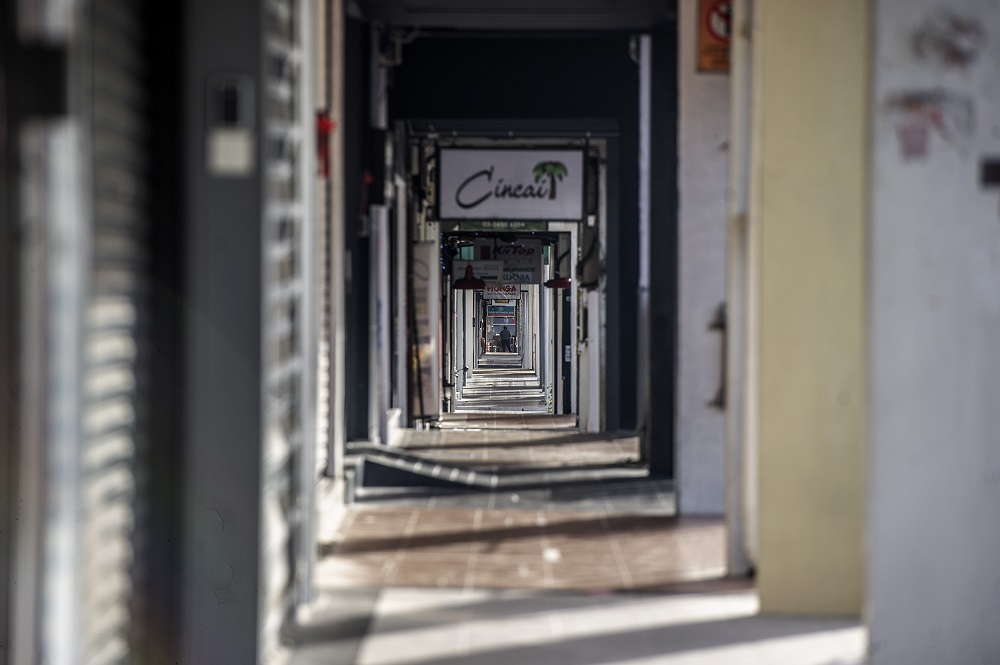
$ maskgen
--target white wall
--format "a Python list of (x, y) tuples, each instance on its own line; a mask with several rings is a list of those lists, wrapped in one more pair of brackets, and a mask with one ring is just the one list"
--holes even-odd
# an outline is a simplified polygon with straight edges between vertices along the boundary
[[(878, 0), (876, 18), (873, 113), (873, 191), (871, 228), (870, 377), (870, 613), (872, 664), (1000, 663), (1000, 346), (1000, 189), (979, 186), (979, 160), (985, 155), (1000, 156), (1000, 87), (996, 73), (1000, 57), (1000, 13), (992, 0), (955, 0), (945, 5), (983, 30), (985, 48), (967, 68), (951, 68), (917, 56), (912, 48), (914, 30), (944, 3), (934, 0)], [(930, 126), (926, 155), (907, 161), (902, 158), (897, 131), (907, 115), (891, 110), (891, 95), (936, 90), (971, 99), (974, 126), (966, 139), (959, 130), (950, 140)], [(944, 109), (944, 123), (952, 122), (954, 107)]]
[(685, 514), (722, 514), (724, 510), (724, 413), (706, 405), (718, 389), (720, 377), (721, 341), (718, 333), (706, 329), (716, 307), (725, 300), (727, 144), (729, 131), (729, 76), (719, 74), (698, 74), (696, 68), (697, 0), (682, 0), (679, 4), (679, 199), (679, 323), (676, 436), (679, 509)]

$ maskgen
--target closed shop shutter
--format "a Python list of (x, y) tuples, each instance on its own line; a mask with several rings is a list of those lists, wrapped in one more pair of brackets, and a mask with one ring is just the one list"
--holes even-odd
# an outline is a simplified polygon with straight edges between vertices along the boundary
[(262, 557), (263, 595), (261, 648), (264, 659), (281, 650), (280, 633), (298, 600), (306, 600), (314, 543), (312, 512), (316, 473), (315, 451), (316, 359), (315, 303), (318, 291), (314, 276), (317, 237), (311, 217), (314, 173), (310, 169), (312, 144), (306, 138), (312, 127), (304, 122), (315, 114), (310, 105), (305, 21), (309, 4), (293, 0), (265, 0), (264, 47), (266, 62), (263, 84), (264, 132), (266, 166), (264, 222), (265, 270), (265, 424), (263, 448), (262, 527)]
[(134, 624), (136, 577), (143, 569), (143, 473), (138, 462), (149, 440), (146, 393), (149, 383), (149, 229), (146, 82), (142, 44), (142, 22), (136, 3), (126, 0), (95, 0), (70, 4), (74, 19), (67, 45), (69, 116), (25, 128), (23, 190), (30, 193), (21, 212), (27, 233), (46, 240), (34, 250), (29, 242), (23, 255), (27, 263), (23, 339), (26, 383), (39, 382), (23, 407), (28, 430), (22, 450), (21, 482), (37, 488), (38, 503), (29, 507), (39, 524), (37, 565), (33, 565), (25, 548), (19, 552), (19, 571), (37, 580), (40, 599), (36, 606), (22, 597), (15, 657), (24, 661), (100, 665), (134, 662)]
[(141, 574), (143, 473), (136, 463), (149, 439), (143, 420), (149, 406), (144, 400), (149, 380), (148, 324), (150, 319), (148, 180), (145, 74), (142, 49), (142, 25), (137, 3), (126, 0), (94, 0), (87, 8), (84, 50), (89, 54), (88, 93), (83, 106), (89, 131), (89, 163), (92, 209), (88, 289), (82, 317), (81, 448), (79, 458), (79, 506), (80, 662), (92, 665), (132, 662), (131, 645), (133, 601), (136, 574)]

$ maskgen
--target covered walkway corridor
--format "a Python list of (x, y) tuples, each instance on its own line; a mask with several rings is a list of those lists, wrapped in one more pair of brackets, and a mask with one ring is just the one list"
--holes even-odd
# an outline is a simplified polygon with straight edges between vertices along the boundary
[(572, 664), (975, 665), (1000, 663), (1000, 446), (1000, 125), (1000, 19), (995, 0), (155, 0), (12, 0), (0, 3), (0, 665), (399, 665)]
[[(521, 357), (518, 353), (487, 352), (480, 359), (475, 368), (471, 369), (460, 396), (455, 400), (454, 413), (480, 413), (485, 412), (518, 414), (549, 413), (545, 392), (537, 372), (531, 369), (524, 369)], [(445, 416), (443, 422), (448, 422), (452, 419)]]
[[(423, 480), (455, 478), (449, 483), (420, 482), (397, 475), (398, 486), (360, 489), (351, 505), (326, 502), (316, 574), (318, 599), (304, 612), (293, 637), (292, 665), (398, 665), (551, 663), (562, 665), (649, 663), (801, 665), (805, 663), (861, 665), (866, 633), (857, 620), (762, 618), (752, 580), (726, 576), (724, 520), (717, 518), (678, 517), (673, 481), (654, 478), (638, 461), (639, 439), (578, 432), (573, 416), (501, 413), (487, 409), (444, 418), (437, 429), (403, 431), (397, 447), (409, 460), (429, 472)], [(508, 397), (501, 391), (492, 398), (501, 405)]]
[[(304, 613), (294, 635), (291, 665), (392, 665), (552, 663), (569, 665), (644, 662), (653, 663), (801, 665), (805, 662), (861, 665), (865, 632), (855, 619), (761, 619), (752, 579), (726, 577), (724, 520), (717, 518), (678, 517), (673, 481), (652, 477), (638, 461), (638, 438), (579, 433), (573, 417), (485, 410), (451, 415), (432, 430), (405, 430), (395, 448), (427, 475), (395, 476), (397, 486), (361, 489), (352, 504), (326, 503), (316, 573), (318, 598)], [(508, 397), (502, 390), (492, 398), (500, 406)]]

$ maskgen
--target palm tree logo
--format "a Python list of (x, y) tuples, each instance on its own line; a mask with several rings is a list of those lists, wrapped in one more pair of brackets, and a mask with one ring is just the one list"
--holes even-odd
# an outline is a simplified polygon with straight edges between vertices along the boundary
[(544, 161), (536, 164), (533, 169), (534, 180), (537, 184), (547, 177), (550, 186), (549, 199), (551, 200), (556, 198), (556, 184), (558, 180), (562, 180), (568, 173), (567, 167), (562, 162), (554, 161)]

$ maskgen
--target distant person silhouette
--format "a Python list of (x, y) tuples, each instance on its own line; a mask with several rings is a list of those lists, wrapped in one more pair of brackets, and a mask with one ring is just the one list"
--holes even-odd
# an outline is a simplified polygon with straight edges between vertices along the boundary
[(505, 325), (500, 332), (501, 350), (505, 352), (511, 352), (511, 334), (508, 330)]

